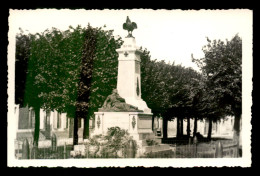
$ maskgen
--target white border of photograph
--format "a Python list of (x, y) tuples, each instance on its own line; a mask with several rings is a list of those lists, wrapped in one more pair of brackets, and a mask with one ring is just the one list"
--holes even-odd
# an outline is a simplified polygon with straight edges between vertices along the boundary
[[(162, 167), (179, 167), (210, 166), (216, 166), (220, 167), (225, 166), (234, 166), (251, 167), (251, 131), (252, 127), (250, 121), (251, 121), (252, 91), (253, 62), (252, 53), (253, 31), (253, 22), (252, 11), (247, 9), (225, 10), (202, 10), (198, 11), (192, 10), (187, 11), (175, 10), (158, 10), (156, 11), (147, 9), (133, 10), (94, 10), (90, 11), (82, 10), (58, 10), (61, 12), (75, 13), (75, 17), (83, 18), (81, 14), (97, 14), (97, 20), (102, 19), (104, 23), (103, 26), (106, 22), (106, 18), (114, 17), (115, 15), (122, 16), (122, 21), (114, 21), (114, 24), (119, 26), (121, 31), (115, 30), (120, 37), (125, 37), (126, 33), (122, 28), (122, 25), (127, 15), (132, 16), (137, 25), (142, 26), (142, 13), (145, 17), (150, 16), (150, 20), (149, 23), (153, 23), (153, 17), (160, 18), (160, 16), (174, 15), (178, 16), (182, 11), (187, 15), (182, 18), (187, 18), (194, 14), (198, 14), (202, 15), (201, 18), (205, 15), (214, 13), (217, 19), (217, 15), (224, 19), (226, 14), (234, 14), (235, 20), (240, 24), (239, 35), (242, 39), (242, 121), (242, 158), (237, 158), (191, 159), (136, 159), (76, 159), (54, 160), (21, 160), (15, 159), (14, 152), (14, 141), (16, 133), (17, 124), (14, 118), (14, 93), (15, 83), (14, 79), (15, 73), (15, 35), (19, 32), (18, 28), (20, 24), (19, 19), (23, 13), (30, 11), (37, 17), (40, 11), (45, 11), (50, 12), (49, 21), (50, 25), (55, 24), (55, 21), (51, 21), (52, 13), (57, 13), (57, 9), (44, 9), (40, 10), (10, 10), (8, 40), (9, 40), (8, 51), (8, 134), (7, 138), (8, 160), (8, 166), (28, 167), (33, 166), (38, 167), (42, 166), (53, 167), (59, 166), (66, 167), (70, 167), (74, 166), (79, 167), (104, 167), (113, 166), (118, 167), (133, 166), (138, 166), (151, 167), (155, 166)], [(140, 45), (145, 45), (142, 40), (138, 31), (142, 31), (140, 26), (133, 34)], [(140, 19), (136, 16), (133, 15), (138, 13)], [(166, 42), (165, 45), (172, 45)], [(155, 32), (151, 36), (157, 35)], [(171, 52), (175, 52), (173, 47)], [(185, 35), (185, 33), (181, 33), (180, 35)], [(210, 20), (214, 21), (214, 17)], [(219, 26), (219, 28), (223, 28), (223, 26)], [(201, 50), (202, 46), (198, 46)], [(29, 20), (27, 25), (30, 25)], [(34, 25), (37, 27), (38, 23)], [(49, 26), (44, 29), (50, 28)], [(88, 22), (86, 19), (86, 25)]]

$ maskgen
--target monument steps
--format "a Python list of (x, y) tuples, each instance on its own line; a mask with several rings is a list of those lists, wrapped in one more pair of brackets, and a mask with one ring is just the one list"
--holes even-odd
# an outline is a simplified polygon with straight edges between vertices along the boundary
[(168, 144), (160, 144), (148, 146), (147, 144), (145, 145), (141, 145), (141, 146), (138, 150), (139, 152), (137, 154), (137, 158), (148, 157), (155, 157), (155, 156), (159, 158), (163, 158), (171, 156), (172, 152), (172, 150)]
[[(137, 144), (139, 147), (139, 155), (136, 157), (141, 157), (146, 155), (147, 154), (152, 157), (160, 157), (164, 158), (165, 157), (170, 156), (172, 151), (169, 145), (167, 144), (162, 144), (161, 142), (161, 138), (157, 138), (154, 133), (147, 133), (141, 134), (143, 133), (139, 134), (138, 135), (138, 139), (136, 139), (137, 143)], [(148, 140), (155, 142), (153, 143), (155, 144), (149, 144), (148, 146)]]
[(146, 153), (147, 152), (158, 152), (167, 150), (171, 150), (169, 145), (167, 144), (157, 144), (159, 145), (147, 146), (143, 146), (143, 147)]
[(138, 140), (144, 140), (145, 141), (149, 139), (150, 140), (152, 140), (158, 143), (159, 144), (161, 144), (161, 138), (155, 137), (157, 136), (153, 133), (142, 133), (138, 134), (139, 136)]
[(155, 137), (154, 133), (140, 133), (138, 134), (139, 136), (139, 140), (151, 139), (155, 138)]

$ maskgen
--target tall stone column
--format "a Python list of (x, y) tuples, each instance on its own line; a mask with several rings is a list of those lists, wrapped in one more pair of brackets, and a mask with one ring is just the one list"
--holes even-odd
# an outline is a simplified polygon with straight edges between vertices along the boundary
[(126, 37), (124, 40), (124, 44), (122, 45), (120, 49), (116, 49), (119, 55), (118, 60), (118, 69), (117, 86), (118, 94), (125, 99), (126, 103), (138, 107), (139, 110), (143, 110), (146, 113), (151, 113), (151, 109), (148, 108), (146, 102), (141, 99), (141, 85), (140, 66), (141, 58), (140, 60), (140, 55), (141, 53), (136, 44), (135, 38), (133, 37)]

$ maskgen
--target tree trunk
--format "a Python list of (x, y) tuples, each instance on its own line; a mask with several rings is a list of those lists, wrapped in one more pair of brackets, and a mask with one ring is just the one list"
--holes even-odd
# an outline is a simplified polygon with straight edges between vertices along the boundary
[(73, 145), (78, 145), (78, 121), (79, 117), (78, 116), (78, 112), (76, 112), (76, 116), (74, 118), (74, 122), (73, 137)]
[[(89, 138), (89, 112), (88, 110), (89, 106), (83, 108), (81, 105), (83, 102), (88, 104), (90, 99), (91, 90), (89, 88), (91, 87), (93, 71), (94, 66), (94, 62), (97, 38), (97, 33), (92, 28), (88, 28), (87, 31), (87, 35), (85, 35), (85, 39), (83, 47), (83, 51), (84, 51), (82, 56), (81, 63), (80, 79), (79, 83), (78, 92), (77, 102), (79, 103), (77, 108), (75, 108), (81, 110), (77, 112), (76, 113), (78, 118), (84, 118), (83, 139)], [(76, 133), (75, 128), (74, 133), (74, 137)], [(87, 86), (88, 90), (84, 90)]]
[(234, 129), (233, 139), (239, 142), (238, 143), (240, 142), (240, 126), (241, 114), (236, 114), (235, 117), (234, 121), (234, 125), (233, 129)]
[(183, 117), (181, 117), (180, 120), (181, 120), (180, 123), (180, 134), (182, 138), (183, 135)]
[(194, 138), (197, 132), (197, 117), (194, 117), (194, 125), (193, 136)]
[(207, 138), (210, 140), (211, 139), (212, 129), (212, 118), (209, 118), (209, 123), (208, 134)]
[(176, 127), (177, 133), (177, 138), (181, 137), (180, 136), (180, 119), (181, 118), (177, 117), (177, 129)]
[(40, 107), (34, 107), (35, 115), (35, 123), (34, 134), (34, 138), (33, 145), (37, 147), (38, 147), (39, 136), (40, 128)]
[(89, 137), (89, 116), (86, 115), (84, 121), (84, 126), (83, 131), (84, 129), (83, 134), (83, 139), (88, 139)]
[(73, 138), (73, 132), (74, 126), (74, 122), (73, 118), (68, 118), (69, 122), (69, 138)]
[(50, 118), (50, 112), (48, 112), (45, 117), (45, 123), (44, 121), (45, 125), (45, 135), (46, 139), (50, 139), (51, 137), (51, 133)]
[(168, 132), (167, 134), (168, 126), (168, 119), (164, 118), (163, 119), (163, 137), (164, 139), (168, 138)]
[(190, 131), (191, 133), (190, 126), (190, 118), (188, 116), (187, 121), (187, 136), (190, 137)]
[(81, 128), (82, 124), (81, 122), (81, 118), (79, 116), (78, 121), (78, 129)]

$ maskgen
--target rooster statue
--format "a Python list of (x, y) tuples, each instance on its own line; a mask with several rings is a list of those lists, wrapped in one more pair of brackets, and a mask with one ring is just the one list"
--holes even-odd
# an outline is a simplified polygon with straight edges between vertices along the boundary
[(135, 29), (137, 29), (137, 24), (135, 22), (131, 22), (128, 16), (127, 17), (126, 21), (123, 25), (123, 29), (128, 31), (128, 35), (127, 38), (134, 37), (132, 35), (132, 31)]

